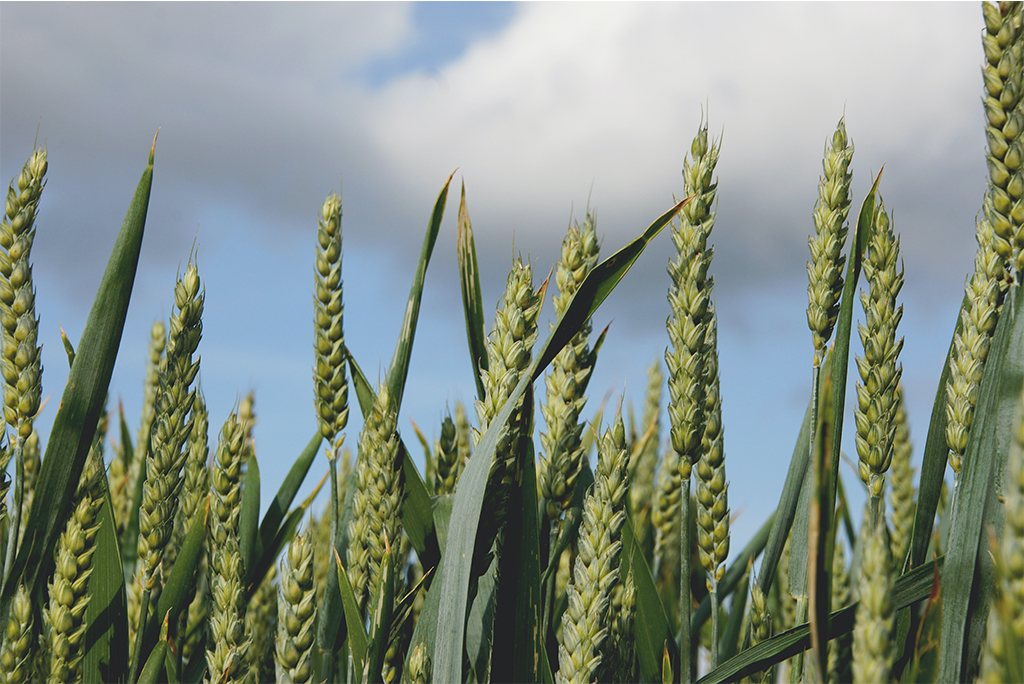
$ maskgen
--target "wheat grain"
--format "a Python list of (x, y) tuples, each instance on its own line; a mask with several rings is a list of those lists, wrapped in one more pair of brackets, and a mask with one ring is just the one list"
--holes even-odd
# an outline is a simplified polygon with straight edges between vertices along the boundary
[(35, 622), (31, 598), (24, 584), (19, 585), (12, 602), (5, 637), (0, 655), (0, 681), (12, 684), (32, 681), (38, 644), (35, 632)]
[(279, 611), (278, 598), (278, 589), (274, 582), (277, 572), (276, 566), (271, 566), (249, 601), (245, 614), (245, 630), (251, 637), (251, 644), (248, 651), (248, 682), (253, 683), (275, 681), (275, 638)]
[(645, 447), (631, 464), (629, 474), (631, 483), (630, 498), (631, 513), (637, 529), (638, 541), (642, 546), (648, 542), (645, 536), (649, 527), (646, 523), (651, 514), (652, 499), (654, 495), (655, 473), (658, 463), (658, 452), (661, 439), (661, 402), (664, 379), (660, 361), (656, 358), (648, 370), (648, 381), (641, 427), (644, 432), (651, 431)]

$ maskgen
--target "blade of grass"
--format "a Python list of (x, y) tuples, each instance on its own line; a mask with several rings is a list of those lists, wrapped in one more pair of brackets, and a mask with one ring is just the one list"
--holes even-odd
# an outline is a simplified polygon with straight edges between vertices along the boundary
[(99, 525), (96, 535), (96, 548), (92, 558), (93, 571), (85, 593), (89, 597), (83, 621), (88, 626), (84, 638), (83, 681), (121, 681), (127, 677), (128, 657), (127, 613), (125, 588), (115, 530), (112, 504), (110, 494), (106, 489), (106, 477), (101, 475), (104, 500), (97, 517)]
[[(256, 454), (250, 454), (248, 459), (243, 488), (239, 524), (239, 549), (243, 564), (243, 570), (247, 576), (257, 559), (256, 550), (257, 532), (259, 517), (260, 495), (260, 474)], [(262, 577), (253, 579), (257, 583), (261, 581)]]
[(640, 545), (636, 541), (632, 517), (626, 505), (626, 521), (622, 529), (622, 563), (629, 566), (624, 571), (633, 573), (636, 596), (636, 612), (634, 622), (635, 651), (640, 667), (641, 678), (645, 681), (660, 681), (664, 657), (668, 657), (673, 664), (678, 665), (679, 660), (676, 643), (660, 596)]
[[(696, 684), (718, 684), (735, 681), (788, 659), (810, 647), (810, 628), (808, 622), (775, 636), (744, 651), (723, 663), (700, 679)], [(899, 578), (894, 585), (892, 598), (895, 609), (899, 610), (928, 597), (932, 590), (936, 566), (941, 566), (944, 558), (941, 557)], [(830, 614), (828, 638), (832, 639), (852, 631), (858, 602)]]
[(1010, 436), (1010, 431), (1024, 376), (1024, 297), (1020, 296), (1019, 285), (1014, 283), (1007, 294), (992, 341), (979, 390), (977, 407), (952, 505), (952, 522), (942, 580), (943, 587), (942, 606), (943, 621), (939, 661), (939, 681), (959, 681), (964, 678), (973, 679), (979, 650), (982, 643), (991, 595), (991, 558), (983, 541), (984, 531), (990, 525), (999, 532), (1002, 520), (1000, 507), (993, 504), (996, 481), (1004, 467)]
[(345, 569), (335, 548), (334, 553), (337, 578), (339, 585), (345, 620), (348, 628), (348, 642), (352, 656), (356, 671), (362, 671), (366, 657), (368, 645), (368, 640), (359, 609)]
[[(270, 546), (276, 536), (280, 526), (297, 492), (304, 480), (318, 452), (323, 438), (318, 430), (295, 461), (270, 504), (260, 524), (256, 555), (261, 556)], [(253, 576), (248, 578), (250, 584), (253, 580)]]
[(540, 376), (554, 357), (611, 292), (653, 238), (676, 214), (687, 203), (685, 199), (660, 217), (638, 238), (594, 268), (580, 286), (540, 352), (491, 423), (491, 427), (482, 436), (461, 477), (454, 503), (445, 555), (452, 563), (445, 565), (439, 577), (440, 600), (437, 631), (432, 659), (434, 678), (441, 681), (461, 681), (463, 642), (472, 557), (488, 475), (497, 445), (499, 433), (504, 431), (512, 412), (529, 385)]
[(719, 655), (723, 662), (734, 656), (739, 650), (742, 637), (742, 630), (745, 619), (746, 604), (749, 593), (749, 579), (752, 568), (748, 564), (748, 571), (744, 573), (731, 602), (724, 632), (719, 649)]
[(466, 206), (465, 195), (465, 186), (463, 181), (457, 226), (457, 254), (459, 266), (462, 297), (470, 355), (478, 397), (486, 396), (486, 391), (483, 385), (481, 371), (488, 368), (488, 360), (486, 349), (485, 324), (479, 272), (472, 227)]
[(72, 497), (78, 484), (103, 406), (121, 338), (138, 262), (152, 182), (154, 152), (151, 147), (148, 165), (143, 173), (114, 246), (85, 327), (60, 405), (51, 430), (23, 537), (10, 573), (4, 580), (0, 601), (0, 624), (6, 624), (11, 601), (19, 581), (31, 587), (33, 597), (41, 597), (53, 563), (53, 546), (68, 514)]
[(454, 174), (454, 170), (446, 182), (435, 203), (431, 216), (414, 277), (399, 337), (387, 376), (389, 385), (388, 389), (393, 400), (396, 413), (400, 409), (410, 361), (422, 295), (426, 270), (437, 238), (444, 212), (449, 186)]
[(250, 600), (261, 582), (286, 546), (292, 539), (301, 520), (329, 477), (325, 474), (319, 483), (304, 501), (294, 510), (290, 512), (278, 530), (275, 536), (260, 555), (249, 575), (250, 578), (259, 578), (259, 580), (250, 580), (247, 585), (246, 601)]

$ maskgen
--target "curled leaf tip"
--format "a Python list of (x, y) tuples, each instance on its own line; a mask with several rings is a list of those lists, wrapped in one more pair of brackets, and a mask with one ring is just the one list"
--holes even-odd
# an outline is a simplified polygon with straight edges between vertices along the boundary
[(154, 162), (155, 144), (160, 129), (158, 129), (155, 134), (151, 145), (151, 149), (149, 157), (148, 165), (152, 168)]

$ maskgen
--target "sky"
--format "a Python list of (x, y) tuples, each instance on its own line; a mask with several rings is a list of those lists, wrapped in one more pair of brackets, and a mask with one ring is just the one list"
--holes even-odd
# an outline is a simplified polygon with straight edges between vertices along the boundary
[[(931, 405), (974, 253), (974, 225), (985, 183), (980, 10), (975, 3), (652, 3), (1, 3), (0, 8), (0, 177), (15, 179), (35, 140), (48, 149), (49, 169), (32, 252), (43, 348), (43, 396), (52, 398), (38, 421), (44, 442), (68, 374), (57, 325), (78, 340), (113, 242), (158, 130), (153, 188), (135, 288), (110, 389), (111, 410), (122, 400), (129, 424), (137, 427), (150, 325), (171, 315), (172, 286), (194, 247), (206, 294), (200, 382), (210, 410), (211, 442), (241, 396), (254, 390), (264, 509), (295, 457), (314, 434), (312, 297), (314, 245), (319, 207), (331, 191), (343, 194), (345, 341), (371, 381), (382, 380), (393, 352), (430, 211), (447, 177), (456, 172), (426, 284), (399, 429), (420, 466), (423, 458), (411, 422), (434, 440), (445, 412), (475, 399), (460, 296), (454, 237), (459, 194), (463, 183), (478, 250), (488, 329), (514, 255), (530, 259), (538, 285), (555, 263), (566, 227), (593, 209), (605, 257), (641, 233), (682, 194), (682, 163), (703, 120), (721, 144), (713, 260), (733, 548), (739, 549), (775, 508), (809, 396), (813, 350), (806, 322), (806, 263), (823, 148), (842, 116), (854, 143), (852, 216), (884, 163), (880, 190), (900, 238), (905, 271), (902, 364), (915, 466), (919, 466)], [(657, 237), (593, 318), (595, 330), (610, 326), (589, 389), (588, 420), (604, 399), (642, 407), (648, 366), (665, 355), (669, 260), (675, 249), (667, 230)], [(853, 505), (864, 499), (853, 470), (842, 467)], [(345, 444), (355, 447), (362, 421), (353, 406)], [(326, 459), (316, 460), (302, 494), (326, 472)], [(541, 315), (542, 337), (553, 318), (550, 294)], [(848, 412), (844, 450), (856, 461)]]

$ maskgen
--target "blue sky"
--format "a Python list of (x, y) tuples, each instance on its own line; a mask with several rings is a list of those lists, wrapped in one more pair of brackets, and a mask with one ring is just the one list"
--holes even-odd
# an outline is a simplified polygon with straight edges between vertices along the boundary
[[(27, 158), (37, 129), (51, 160), (33, 255), (44, 351), (44, 395), (53, 397), (40, 422), (44, 436), (66, 376), (57, 324), (76, 340), (120, 222), (158, 127), (154, 188), (136, 288), (111, 386), (111, 399), (122, 398), (130, 423), (137, 423), (149, 326), (169, 314), (174, 278), (195, 241), (206, 294), (201, 379), (211, 413), (211, 441), (238, 398), (253, 388), (259, 422), (255, 431), (265, 502), (315, 428), (312, 400), (312, 269), (316, 216), (324, 197), (342, 183), (346, 340), (371, 380), (381, 378), (391, 357), (428, 214), (447, 176), (458, 167), (426, 287), (400, 427), (414, 454), (419, 453), (409, 420), (434, 437), (445, 409), (474, 400), (455, 261), (455, 218), (463, 179), (478, 246), (486, 303), (496, 305), (513, 255), (530, 257), (538, 285), (552, 267), (567, 223), (593, 206), (606, 256), (638, 234), (682, 192), (680, 168), (703, 116), (722, 139), (714, 261), (730, 500), (738, 549), (773, 509), (807, 400), (812, 352), (805, 316), (807, 243), (824, 145), (843, 113), (854, 144), (854, 212), (884, 162), (882, 193), (901, 237), (906, 270), (903, 366), (917, 463), (941, 366), (973, 256), (973, 226), (984, 188), (984, 131), (980, 101), (981, 15), (975, 4), (755, 4), (583, 3), (21, 4), (0, 2), (0, 172), (9, 181)], [(670, 238), (660, 235), (595, 317), (595, 329), (612, 324), (591, 384), (588, 417), (607, 393), (641, 405), (648, 365), (664, 354)], [(355, 445), (361, 420), (353, 409), (346, 443)], [(310, 487), (327, 468), (321, 459), (307, 478)], [(858, 491), (852, 472), (844, 470), (850, 492)]]

